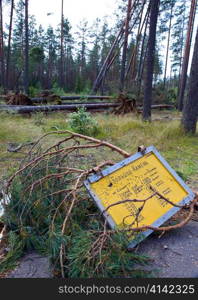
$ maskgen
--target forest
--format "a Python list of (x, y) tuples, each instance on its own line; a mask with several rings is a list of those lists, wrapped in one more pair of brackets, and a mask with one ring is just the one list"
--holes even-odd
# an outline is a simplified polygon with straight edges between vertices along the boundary
[[(150, 115), (149, 107), (151, 103), (152, 91), (154, 95), (154, 101), (160, 103), (172, 103), (182, 112), (189, 76), (189, 59), (194, 43), (192, 44), (193, 33), (196, 29), (195, 19), (197, 6), (197, 1), (173, 1), (163, 0), (154, 7), (149, 1), (118, 1), (117, 6), (115, 24), (109, 26), (107, 20), (96, 19), (92, 26), (88, 25), (88, 21), (83, 19), (78, 26), (78, 32), (71, 33), (72, 25), (64, 14), (64, 0), (62, 4), (60, 14), (60, 24), (56, 29), (50, 26), (45, 29), (37, 23), (35, 16), (29, 15), (28, 6), (28, 1), (1, 1), (0, 6), (1, 20), (0, 51), (1, 73), (0, 79), (1, 91), (6, 93), (10, 91), (23, 92), (33, 97), (41, 91), (54, 89), (60, 93), (99, 93), (107, 95), (117, 94), (124, 91), (130, 94), (139, 102), (145, 104), (143, 119), (148, 119)], [(10, 19), (4, 27), (3, 9), (6, 5), (10, 7)], [(186, 130), (193, 131), (192, 124), (189, 129), (184, 120)], [(196, 119), (191, 114), (190, 118)]]
[[(34, 251), (49, 258), (53, 278), (136, 278), (155, 277), (154, 273), (144, 268), (150, 261), (149, 257), (137, 251), (127, 251), (128, 238), (137, 238), (136, 234), (151, 230), (161, 238), (170, 230), (179, 229), (188, 223), (197, 220), (198, 194), (197, 182), (198, 178), (198, 142), (197, 138), (198, 100), (198, 35), (197, 0), (116, 0), (112, 15), (94, 19), (94, 23), (83, 16), (77, 25), (71, 23), (66, 10), (66, 0), (57, 1), (59, 6), (59, 22), (57, 26), (43, 26), (37, 16), (30, 13), (31, 0), (0, 0), (0, 214), (0, 278), (9, 277), (10, 272), (16, 268), (20, 259), (30, 251)], [(137, 184), (133, 187), (135, 195), (118, 183), (117, 193), (123, 189), (122, 199), (116, 196), (113, 204), (109, 203), (104, 211), (100, 213), (86, 184), (90, 176), (103, 176), (103, 168), (111, 168), (123, 160), (129, 160), (132, 154), (147, 156), (149, 147), (156, 147), (174, 170), (173, 174), (185, 188), (190, 200), (177, 203), (173, 196), (167, 197), (169, 187), (163, 190), (156, 184), (155, 188), (147, 182), (153, 181), (148, 177), (142, 181), (146, 188), (145, 192), (141, 194), (142, 188)], [(156, 228), (153, 223), (139, 225), (144, 208), (154, 199), (175, 212), (166, 226)], [(130, 206), (130, 215), (125, 217), (117, 228), (110, 228), (104, 213), (116, 211), (118, 205), (120, 210)], [(46, 8), (46, 18), (53, 18), (53, 13)]]

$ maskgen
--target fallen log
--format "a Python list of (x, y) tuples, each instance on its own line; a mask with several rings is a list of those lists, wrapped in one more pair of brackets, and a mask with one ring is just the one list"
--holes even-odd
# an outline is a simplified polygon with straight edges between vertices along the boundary
[[(0, 111), (13, 111), (19, 113), (29, 113), (40, 112), (61, 111), (76, 111), (78, 108), (83, 107), (87, 109), (88, 110), (106, 109), (110, 108), (119, 107), (120, 103), (111, 103), (107, 102), (109, 103), (82, 103), (74, 104), (52, 105), (45, 105), (31, 106), (24, 106), (4, 105), (0, 105)], [(154, 109), (174, 109), (174, 105), (152, 105), (151, 108)], [(142, 109), (142, 105), (136, 108), (138, 112), (141, 113)]]
[[(161, 110), (166, 109), (173, 109), (176, 107), (174, 105), (164, 104), (155, 104), (157, 105), (152, 105), (151, 108), (153, 109), (157, 109)], [(141, 108), (142, 110), (142, 107)]]
[[(61, 96), (60, 99), (63, 100), (67, 101), (72, 100), (97, 100), (95, 99), (102, 100), (110, 100), (113, 98), (109, 96), (100, 96), (94, 95), (90, 96), (86, 95), (84, 96)], [(49, 100), (45, 97), (35, 97), (30, 99), (35, 103), (46, 102), (44, 101)]]
[(96, 103), (92, 104), (88, 103), (84, 103), (84, 104), (57, 105), (29, 106), (14, 106), (4, 105), (0, 105), (0, 111), (13, 111), (19, 113), (26, 113), (41, 112), (60, 111), (74, 111), (81, 107), (83, 107), (89, 110), (96, 109), (105, 109), (115, 107), (119, 104), (113, 103)]

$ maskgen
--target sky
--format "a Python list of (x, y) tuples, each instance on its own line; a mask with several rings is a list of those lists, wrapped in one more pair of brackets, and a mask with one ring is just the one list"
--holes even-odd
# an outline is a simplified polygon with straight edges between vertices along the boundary
[[(116, 4), (117, 0), (64, 0), (64, 16), (69, 20), (72, 27), (72, 31), (74, 32), (76, 31), (76, 27), (82, 19), (87, 19), (90, 27), (96, 18), (102, 18), (106, 16), (106, 19), (109, 24), (113, 24), (114, 16), (117, 5)], [(60, 24), (61, 18), (61, 4), (62, 0), (29, 0), (29, 12), (31, 15), (35, 15), (38, 25), (41, 24), (45, 29), (49, 25), (56, 27)], [(5, 20), (8, 22), (9, 18), (9, 10), (7, 5)], [(194, 30), (193, 41), (194, 43), (196, 30)], [(197, 17), (195, 24), (195, 28), (196, 28), (198, 21)], [(191, 61), (192, 56), (192, 52), (191, 50), (190, 60)]]
[[(108, 14), (108, 20), (111, 21), (116, 5), (115, 0), (64, 0), (64, 16), (69, 19), (70, 22), (74, 27), (84, 18), (88, 19), (90, 26), (96, 18), (101, 18)], [(53, 26), (57, 26), (60, 22), (61, 16), (61, 0), (29, 0), (29, 13), (35, 15), (38, 22), (43, 24), (42, 25), (46, 27), (50, 24)], [(52, 13), (51, 15), (47, 16), (48, 13)]]

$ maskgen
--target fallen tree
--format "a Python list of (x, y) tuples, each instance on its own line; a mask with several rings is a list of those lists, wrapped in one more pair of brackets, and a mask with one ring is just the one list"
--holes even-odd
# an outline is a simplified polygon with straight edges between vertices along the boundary
[(115, 107), (119, 104), (113, 103), (96, 103), (92, 104), (88, 103), (84, 103), (82, 104), (74, 104), (64, 105), (66, 104), (60, 105), (53, 105), (33, 106), (16, 106), (0, 105), (0, 110), (7, 111), (14, 111), (18, 113), (28, 113), (41, 112), (60, 111), (74, 111), (81, 107), (83, 107), (89, 110), (90, 109), (105, 109)]
[[(84, 96), (60, 96), (60, 99), (63, 100), (67, 101), (72, 100), (98, 100), (96, 99), (101, 100), (109, 100), (113, 98), (109, 96), (100, 96), (94, 95), (90, 96), (86, 95)], [(43, 102), (47, 100), (47, 97), (43, 96), (45, 97), (37, 97), (31, 98), (32, 101), (36, 103)]]
[[(5, 213), (2, 220), (9, 232), (9, 238), (12, 239), (11, 249), (14, 255), (21, 254), (25, 250), (35, 249), (49, 256), (54, 268), (55, 276), (80, 278), (91, 277), (140, 277), (141, 272), (133, 268), (136, 262), (147, 262), (146, 258), (127, 251), (128, 236), (147, 229), (163, 232), (184, 226), (190, 219), (197, 203), (197, 197), (189, 206), (189, 215), (179, 224), (157, 228), (150, 226), (146, 226), (139, 228), (135, 226), (141, 209), (136, 214), (133, 226), (118, 230), (113, 230), (109, 228), (104, 218), (86, 192), (83, 182), (89, 175), (100, 172), (102, 168), (112, 165), (120, 158), (127, 158), (131, 154), (116, 146), (101, 140), (68, 131), (57, 131), (43, 135), (30, 149), (26, 157), (18, 169), (6, 182), (5, 193), (10, 200), (8, 204), (4, 205)], [(156, 194), (165, 201), (174, 206), (172, 202), (152, 189), (148, 199), (128, 199), (116, 203), (113, 205), (121, 205), (126, 202), (141, 202), (143, 208), (146, 202)], [(12, 256), (10, 254), (0, 262), (0, 271), (2, 266), (5, 268), (6, 260)], [(110, 206), (106, 208), (106, 212), (112, 207)]]
[[(0, 105), (0, 111), (13, 111), (17, 113), (23, 113), (21, 114), (30, 113), (43, 112), (64, 111), (76, 111), (78, 108), (83, 107), (87, 109), (88, 110), (103, 110), (113, 108), (120, 108), (120, 112), (119, 111), (116, 113), (121, 113), (123, 114), (133, 112), (137, 112), (141, 113), (142, 112), (142, 108), (141, 106), (137, 107), (134, 109), (130, 106), (129, 105), (130, 110), (128, 110), (128, 105), (126, 110), (123, 110), (123, 106), (119, 103), (117, 102), (111, 103), (113, 102), (109, 103), (84, 103), (78, 104), (80, 103), (74, 104), (50, 105), (24, 106), (20, 105)], [(174, 106), (170, 105), (166, 105), (162, 104), (164, 105), (152, 105), (151, 109), (174, 109)]]

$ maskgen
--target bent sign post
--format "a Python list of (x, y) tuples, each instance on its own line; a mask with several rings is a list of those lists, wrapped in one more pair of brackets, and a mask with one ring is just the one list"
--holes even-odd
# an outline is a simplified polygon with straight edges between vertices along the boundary
[[(185, 205), (194, 199), (195, 195), (190, 189), (154, 147), (152, 146), (147, 148), (143, 154), (139, 152), (132, 156), (102, 171), (98, 174), (89, 177), (84, 183), (90, 194), (95, 201), (98, 207), (104, 215), (111, 227), (120, 229), (147, 226), (159, 227), (179, 210), (179, 206)], [(145, 238), (152, 233), (152, 230), (146, 230), (132, 237), (129, 244), (129, 248), (132, 248)], [(145, 203), (137, 201), (130, 201), (129, 199), (143, 200), (148, 199)], [(112, 205), (122, 201), (120, 205)], [(154, 190), (158, 193), (153, 193)]]

